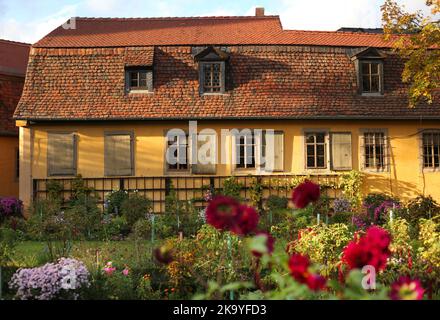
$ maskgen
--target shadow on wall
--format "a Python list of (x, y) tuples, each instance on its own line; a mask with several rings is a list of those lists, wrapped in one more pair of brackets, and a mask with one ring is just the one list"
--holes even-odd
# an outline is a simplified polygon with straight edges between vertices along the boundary
[(364, 185), (363, 190), (364, 194), (373, 193), (385, 193), (389, 195), (397, 197), (402, 200), (406, 201), (411, 199), (422, 193), (418, 185), (414, 183), (399, 180), (393, 177), (392, 174), (385, 174), (387, 175), (369, 173), (365, 175), (364, 180)]

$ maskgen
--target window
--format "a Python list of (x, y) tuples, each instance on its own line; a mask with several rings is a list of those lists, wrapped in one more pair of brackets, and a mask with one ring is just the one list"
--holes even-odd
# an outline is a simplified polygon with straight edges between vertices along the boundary
[(256, 150), (255, 136), (253, 132), (249, 134), (239, 135), (235, 135), (236, 155), (236, 168), (255, 168), (256, 166), (255, 158)]
[(143, 91), (153, 91), (152, 82), (152, 70), (144, 68), (136, 67), (127, 67), (126, 70), (126, 91), (130, 92)]
[(423, 168), (429, 168), (433, 169), (440, 168), (440, 132), (424, 132), (423, 135)]
[(51, 176), (55, 176), (76, 175), (76, 162), (77, 148), (76, 135), (73, 133), (48, 133), (48, 161), (47, 159), (48, 175)]
[(305, 139), (306, 147), (306, 169), (324, 169), (327, 167), (326, 162), (326, 132), (316, 132), (314, 133), (306, 133)]
[(108, 133), (105, 133), (104, 144), (105, 152), (104, 156), (105, 170), (105, 176), (126, 176), (133, 175), (133, 165), (134, 161), (133, 148), (133, 144), (132, 133), (123, 133), (112, 132)]
[(188, 135), (172, 135), (166, 138), (168, 142), (167, 146), (170, 153), (172, 159), (166, 159), (167, 165), (167, 170), (188, 170), (189, 166), (188, 165), (188, 153), (189, 155), (188, 146), (189, 146), (188, 141)]
[(351, 132), (344, 133), (346, 132), (335, 132), (330, 134), (331, 148), (331, 158), (332, 170), (352, 170), (352, 151)]
[(386, 151), (387, 153), (385, 133), (383, 132), (365, 132), (363, 137), (364, 139), (364, 156), (365, 154), (364, 163), (364, 167), (367, 169), (371, 169), (384, 170), (386, 167)]
[(382, 91), (382, 83), (381, 85), (382, 77), (382, 62), (378, 62), (360, 61), (360, 70), (361, 74), (360, 77), (361, 83), (362, 93), (371, 94), (371, 93), (380, 94)]
[(201, 62), (201, 79), (203, 84), (202, 89), (203, 93), (224, 93), (224, 62)]

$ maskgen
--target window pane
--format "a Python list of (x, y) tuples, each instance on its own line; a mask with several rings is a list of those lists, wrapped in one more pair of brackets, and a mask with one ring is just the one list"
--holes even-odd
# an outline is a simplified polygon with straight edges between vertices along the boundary
[(365, 75), (369, 75), (370, 73), (370, 64), (368, 63), (362, 63), (362, 74)]
[(314, 157), (309, 157), (308, 155), (307, 160), (307, 166), (308, 168), (312, 168), (315, 167), (315, 161)]
[(311, 134), (307, 135), (306, 142), (309, 143), (314, 143), (315, 141), (315, 136), (313, 135), (309, 135)]
[(318, 156), (322, 156), (323, 158), (324, 154), (325, 146), (323, 145), (317, 145), (317, 154)]
[(314, 146), (315, 145), (307, 145), (307, 156), (313, 156), (315, 155)]
[(317, 159), (317, 167), (325, 167), (325, 160), (323, 156), (318, 156)]
[(379, 92), (379, 76), (377, 75), (373, 75), (371, 79), (371, 86), (370, 91), (373, 92)]
[(325, 135), (324, 133), (320, 133), (316, 135), (316, 141), (319, 143), (324, 143), (325, 141)]
[(378, 74), (379, 72), (379, 64), (377, 63), (371, 63), (371, 74)]
[(370, 82), (370, 78), (367, 74), (367, 76), (364, 75), (362, 78), (362, 88), (364, 92), (370, 92), (371, 90)]

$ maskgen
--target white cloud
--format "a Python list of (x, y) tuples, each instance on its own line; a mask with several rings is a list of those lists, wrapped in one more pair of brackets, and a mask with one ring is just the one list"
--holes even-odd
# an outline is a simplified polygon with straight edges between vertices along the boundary
[(34, 43), (53, 30), (68, 20), (70, 17), (75, 16), (77, 6), (73, 5), (63, 6), (63, 8), (55, 13), (40, 19), (25, 21), (19, 21), (14, 18), (4, 19), (6, 20), (0, 20), (0, 38), (8, 39), (23, 42)]

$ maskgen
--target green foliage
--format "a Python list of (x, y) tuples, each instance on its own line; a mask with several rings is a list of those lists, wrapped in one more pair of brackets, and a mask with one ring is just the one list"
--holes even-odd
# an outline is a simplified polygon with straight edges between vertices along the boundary
[(259, 209), (261, 209), (263, 193), (264, 186), (258, 178), (254, 178), (252, 182), (249, 189), (250, 197), (250, 205), (251, 205)]
[(71, 228), (73, 238), (78, 239), (84, 238), (91, 239), (95, 238), (97, 233), (101, 227), (101, 222), (102, 214), (98, 207), (96, 198), (82, 193), (78, 193), (76, 198), (72, 199), (69, 203), (67, 208), (65, 209), (64, 214), (65, 223)]
[(420, 257), (425, 261), (431, 266), (437, 269), (437, 271), (440, 271), (440, 228), (439, 224), (434, 222), (433, 220), (421, 219), (420, 223), (419, 240), (421, 242), (421, 246), (419, 250)]
[(237, 181), (237, 178), (233, 176), (230, 177), (224, 180), (222, 194), (228, 196), (235, 198), (239, 200), (241, 199), (240, 192), (243, 188), (243, 184)]
[(284, 197), (280, 197), (275, 195), (270, 195), (267, 200), (266, 203), (267, 209), (270, 211), (274, 211), (280, 209), (286, 209), (288, 205), (288, 199)]
[(132, 234), (135, 239), (149, 240), (151, 239), (151, 235), (152, 229), (151, 220), (148, 218), (140, 218), (134, 225), (132, 229)]
[(404, 218), (413, 225), (421, 219), (429, 219), (438, 215), (440, 215), (440, 207), (435, 200), (433, 200), (431, 196), (426, 197), (420, 195), (414, 199), (410, 200), (406, 206), (407, 210), (401, 210), (400, 212), (403, 218)]
[(125, 217), (123, 216), (115, 216), (109, 215), (106, 217), (104, 217), (103, 222), (102, 230), (100, 238), (106, 240), (119, 240), (127, 236), (130, 232), (130, 228)]
[[(438, 13), (440, 13), (440, 2), (437, 0), (426, 0), (427, 9), (433, 14), (434, 19), (428, 16), (424, 16), (421, 10), (413, 13), (408, 12), (394, 0), (386, 0), (381, 7), (382, 15), (383, 27), (386, 39), (393, 41), (393, 45), (394, 49), (404, 61), (404, 69), (402, 73), (402, 82), (411, 84), (408, 91), (410, 107), (415, 107), (420, 101), (425, 101), (431, 104), (434, 98), (434, 93), (440, 86), (440, 50), (437, 50), (440, 43), (440, 23), (438, 19)], [(397, 38), (397, 35), (404, 35)]]
[(51, 180), (47, 181), (46, 187), (47, 191), (47, 195), (48, 199), (54, 201), (58, 202), (62, 202), (63, 198), (62, 190), (64, 189), (62, 184), (60, 181), (53, 179), (55, 180)]
[(6, 266), (6, 265), (11, 259), (14, 253), (14, 249), (17, 243), (17, 236), (15, 231), (9, 228), (5, 228), (3, 227), (1, 228), (0, 229), (0, 267)]
[(124, 200), (121, 204), (121, 213), (126, 219), (128, 226), (132, 227), (136, 221), (147, 216), (147, 215), (151, 213), (152, 207), (152, 202), (148, 199), (136, 193), (134, 193), (128, 198)]
[(128, 192), (125, 190), (116, 190), (118, 191), (113, 191), (109, 194), (107, 195), (106, 200), (106, 212), (111, 214), (115, 213), (116, 214), (120, 214), (121, 210), (121, 206), (124, 201), (128, 198)]
[(344, 195), (350, 202), (354, 208), (359, 206), (362, 200), (362, 193), (363, 175), (360, 171), (353, 170), (348, 173), (344, 174), (340, 177), (339, 187), (341, 188)]
[(333, 224), (329, 225), (321, 224), (302, 230), (301, 234), (301, 238), (292, 242), (290, 247), (293, 251), (308, 255), (312, 261), (322, 266), (321, 274), (327, 276), (337, 271), (337, 267), (339, 263), (342, 250), (353, 237), (347, 225), (343, 224)]

